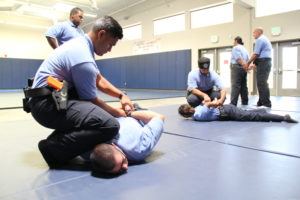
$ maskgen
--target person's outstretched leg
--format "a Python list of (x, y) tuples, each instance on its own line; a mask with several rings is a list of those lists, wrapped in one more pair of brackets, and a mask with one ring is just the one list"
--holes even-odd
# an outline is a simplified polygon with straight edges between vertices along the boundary
[(285, 120), (284, 116), (268, 113), (264, 111), (256, 110), (253, 111), (249, 110), (244, 110), (240, 108), (238, 108), (232, 105), (224, 105), (223, 107), (226, 113), (230, 118), (231, 120), (240, 121), (271, 121), (278, 122), (285, 121)]

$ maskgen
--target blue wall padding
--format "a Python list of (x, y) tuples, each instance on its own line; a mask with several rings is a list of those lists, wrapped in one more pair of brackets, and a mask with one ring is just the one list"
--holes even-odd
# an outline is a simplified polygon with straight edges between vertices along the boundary
[[(141, 89), (159, 89), (182, 90), (186, 89), (187, 76), (191, 68), (191, 50), (179, 50), (177, 51), (167, 52), (132, 56), (97, 60), (96, 62), (102, 75), (118, 88)], [(0, 89), (20, 89), (26, 86), (28, 78), (33, 77), (43, 60), (7, 58), (0, 58)]]
[(27, 79), (31, 77), (34, 77), (36, 71), (43, 61), (44, 60), (28, 59), (6, 58), (0, 58), (0, 89), (20, 89), (26, 86), (27, 84)]
[(187, 76), (191, 68), (191, 50), (179, 50), (177, 51), (167, 52), (151, 54), (132, 56), (98, 60), (96, 61), (102, 75), (111, 82), (117, 87), (123, 88), (138, 89), (161, 89), (182, 90), (186, 89)]

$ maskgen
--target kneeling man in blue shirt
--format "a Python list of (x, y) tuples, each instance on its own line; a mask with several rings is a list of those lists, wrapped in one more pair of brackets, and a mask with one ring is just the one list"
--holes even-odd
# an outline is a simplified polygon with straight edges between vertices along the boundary
[(217, 99), (213, 100), (215, 101), (205, 103), (198, 106), (194, 108), (188, 104), (184, 104), (179, 107), (178, 111), (180, 115), (186, 118), (192, 117), (195, 121), (207, 121), (222, 120), (245, 121), (263, 121), (267, 122), (271, 121), (276, 122), (280, 122), (285, 121), (291, 123), (298, 123), (298, 121), (294, 120), (288, 114), (284, 116), (269, 113), (264, 109), (244, 110), (235, 106), (230, 104), (221, 106), (222, 107), (217, 107)]
[(195, 107), (202, 103), (209, 102), (211, 102), (214, 98), (218, 99), (217, 103), (220, 107), (224, 102), (226, 97), (226, 91), (225, 87), (222, 82), (219, 75), (215, 72), (210, 70), (210, 59), (205, 57), (201, 57), (198, 61), (198, 65), (199, 69), (193, 69), (190, 73), (189, 71), (187, 85), (188, 85), (187, 92), (187, 103), (193, 107)]
[(116, 118), (120, 124), (120, 128), (119, 132), (116, 136), (112, 141), (112, 143), (103, 143), (96, 146), (90, 156), (93, 167), (96, 172), (113, 173), (123, 173), (127, 171), (128, 167), (128, 163), (134, 163), (142, 161), (150, 154), (157, 143), (163, 131), (163, 125), (164, 117), (160, 114), (151, 111), (145, 110), (140, 110), (136, 111), (132, 111), (130, 114), (130, 117), (122, 117)]

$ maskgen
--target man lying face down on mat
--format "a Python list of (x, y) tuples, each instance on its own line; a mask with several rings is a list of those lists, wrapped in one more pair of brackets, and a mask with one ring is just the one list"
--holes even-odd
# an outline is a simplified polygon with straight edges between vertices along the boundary
[(131, 117), (124, 117), (116, 118), (120, 125), (120, 129), (119, 132), (112, 141), (111, 143), (103, 143), (96, 146), (91, 153), (88, 153), (82, 157), (88, 156), (90, 158), (93, 168), (96, 172), (107, 173), (125, 173), (128, 167), (128, 163), (134, 163), (142, 161), (150, 154), (158, 141), (163, 131), (163, 126), (164, 116), (160, 114), (151, 111), (145, 110), (132, 111), (132, 112), (128, 114)]
[(195, 121), (208, 121), (221, 120), (226, 121), (224, 120), (243, 121), (261, 121), (270, 122), (268, 121), (276, 122), (280, 122), (285, 121), (289, 123), (297, 123), (299, 122), (293, 119), (287, 114), (284, 116), (269, 113), (264, 109), (244, 110), (235, 106), (230, 104), (217, 108), (217, 100), (215, 99), (214, 101), (205, 103), (198, 106), (194, 108), (188, 104), (184, 104), (179, 107), (178, 111), (180, 115), (186, 118), (192, 117)]

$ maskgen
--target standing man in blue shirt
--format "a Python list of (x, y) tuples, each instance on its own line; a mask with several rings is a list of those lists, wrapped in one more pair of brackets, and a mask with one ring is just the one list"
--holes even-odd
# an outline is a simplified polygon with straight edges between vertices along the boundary
[(107, 144), (103, 143), (96, 146), (91, 153), (90, 158), (95, 170), (99, 172), (112, 173), (121, 173), (126, 172), (129, 163), (131, 164), (143, 161), (150, 154), (160, 138), (163, 131), (163, 126), (164, 116), (154, 112), (150, 111), (143, 111), (132, 111), (129, 117), (123, 117), (117, 118), (120, 124), (120, 128), (119, 132), (112, 142)]
[(84, 35), (84, 34), (83, 30), (78, 26), (83, 22), (83, 17), (84, 13), (82, 9), (75, 7), (70, 12), (70, 17), (68, 21), (58, 23), (48, 29), (48, 30), (45, 34), (47, 40), (51, 47), (54, 49), (61, 45), (67, 41), (73, 38)]
[(249, 55), (248, 52), (243, 45), (244, 44), (241, 37), (237, 36), (234, 40), (234, 46), (232, 50), (231, 65), (231, 100), (230, 104), (235, 105), (236, 107), (238, 100), (240, 94), (241, 97), (242, 105), (248, 105), (248, 98), (247, 77), (247, 63), (249, 59)]
[(270, 42), (267, 37), (263, 34), (263, 28), (259, 27), (255, 28), (253, 32), (253, 36), (256, 40), (254, 51), (253, 55), (252, 55), (247, 64), (248, 68), (252, 62), (255, 64), (256, 68), (256, 78), (258, 91), (259, 95), (259, 99), (256, 106), (260, 106), (271, 107), (270, 92), (268, 82), (267, 83), (271, 69), (272, 61), (271, 62), (272, 54), (272, 46)]
[[(213, 71), (209, 71), (210, 63), (210, 59), (205, 57), (201, 57), (198, 61), (198, 65), (199, 69), (195, 69), (191, 71), (188, 75), (188, 79), (187, 86), (188, 84), (187, 93), (187, 102), (193, 107), (195, 107), (204, 102), (210, 102), (215, 98), (219, 99), (217, 103), (219, 105), (217, 106), (221, 106), (225, 100), (226, 96), (226, 90), (218, 74)], [(218, 90), (216, 92), (214, 89), (215, 86)]]
[[(126, 117), (125, 108), (133, 109), (132, 103), (126, 94), (115, 87), (107, 80), (102, 76), (95, 61), (94, 54), (101, 56), (110, 51), (123, 36), (122, 28), (116, 20), (109, 16), (106, 16), (95, 21), (91, 31), (87, 34), (73, 39), (67, 42), (53, 51), (50, 55), (41, 65), (36, 73), (32, 87), (34, 92), (42, 90), (44, 94), (32, 95), (29, 101), (31, 109), (31, 113), (35, 120), (45, 127), (55, 130), (48, 138), (39, 142), (39, 148), (45, 160), (51, 168), (59, 167), (75, 157), (93, 148), (98, 144), (110, 140), (118, 133), (119, 127), (119, 122), (113, 117)], [(61, 110), (57, 109), (57, 102), (53, 96), (54, 89), (47, 84), (47, 78), (51, 76), (60, 81), (66, 81), (68, 84), (68, 98), (65, 110)], [(112, 107), (107, 104), (96, 95), (99, 90), (109, 95), (120, 99), (121, 108), (116, 108)]]
[(217, 108), (217, 100), (213, 100), (215, 101), (205, 103), (198, 106), (194, 108), (187, 104), (184, 104), (179, 107), (178, 111), (180, 115), (186, 118), (192, 117), (195, 121), (213, 121), (217, 120), (226, 121), (232, 120), (233, 121), (251, 121), (280, 122), (285, 121), (289, 123), (298, 123), (298, 121), (294, 120), (288, 114), (284, 116), (268, 113), (265, 108), (250, 110), (244, 110), (233, 105), (232, 104), (224, 105), (221, 107)]

